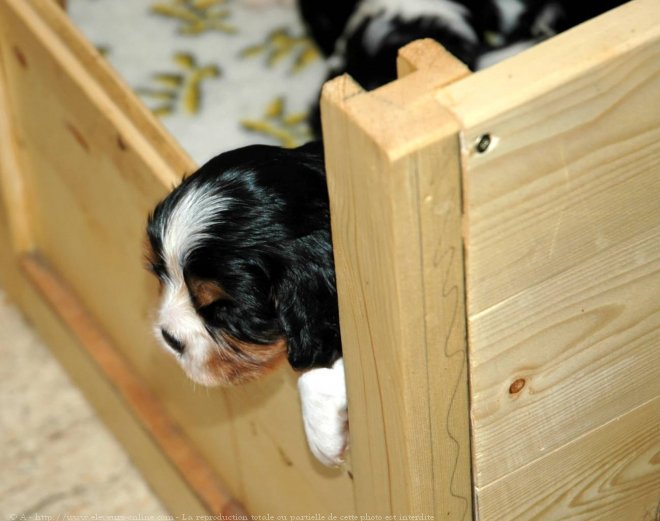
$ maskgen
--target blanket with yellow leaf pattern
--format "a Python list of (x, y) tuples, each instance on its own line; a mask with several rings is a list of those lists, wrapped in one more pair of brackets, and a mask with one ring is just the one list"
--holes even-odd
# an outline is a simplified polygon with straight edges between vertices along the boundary
[(311, 138), (305, 115), (319, 91), (326, 69), (322, 59), (314, 45), (305, 35), (303, 25), (291, 0), (68, 0), (67, 11), (74, 22), (162, 122), (187, 152), (200, 164), (222, 151), (253, 143), (266, 143), (292, 147), (307, 142)]

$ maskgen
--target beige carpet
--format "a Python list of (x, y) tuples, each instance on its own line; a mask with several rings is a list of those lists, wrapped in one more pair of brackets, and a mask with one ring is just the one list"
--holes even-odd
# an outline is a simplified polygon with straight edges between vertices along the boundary
[(127, 516), (141, 519), (167, 514), (133, 466), (125, 453), (95, 415), (77, 388), (73, 386), (62, 369), (5, 295), (0, 292), (0, 520), (18, 519), (33, 520), (41, 516), (59, 516), (63, 520), (65, 514), (93, 517)]

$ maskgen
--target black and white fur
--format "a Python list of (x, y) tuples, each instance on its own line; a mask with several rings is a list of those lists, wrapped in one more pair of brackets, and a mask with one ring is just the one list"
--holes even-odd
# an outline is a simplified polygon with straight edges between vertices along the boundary
[[(207, 385), (230, 385), (258, 378), (285, 361), (302, 373), (298, 382), (306, 434), (313, 454), (326, 465), (340, 464), (347, 446), (347, 405), (339, 325), (322, 144), (314, 143), (292, 150), (256, 145), (218, 155), (189, 177), (156, 207), (148, 222), (149, 266), (161, 282), (162, 294), (154, 334), (194, 381)], [(334, 2), (299, 0), (299, 7), (321, 49), (328, 55), (332, 76), (346, 71), (369, 89), (395, 78), (396, 51), (408, 42), (423, 37), (435, 38), (474, 70), (487, 65), (622, 2), (614, 0), (575, 2), (557, 0), (343, 0)]]
[[(621, 0), (349, 0), (335, 2), (328, 0), (297, 0), (300, 11), (309, 31), (327, 58), (329, 79), (347, 72), (367, 91), (396, 79), (396, 57), (399, 49), (408, 43), (421, 38), (430, 38), (437, 41), (472, 70), (479, 70), (492, 65), (524, 50), (545, 39), (623, 3)], [(316, 135), (321, 136), (319, 107), (316, 103), (310, 113), (310, 123)]]
[(479, 60), (486, 54), (512, 46), (519, 48), (523, 41), (531, 45), (594, 17), (625, 2), (625, 0), (585, 0), (578, 2), (567, 0), (342, 0), (337, 2), (328, 0), (297, 0), (300, 13), (310, 33), (325, 56), (329, 57), (333, 69), (330, 75), (346, 71), (368, 90), (395, 78), (395, 61), (397, 50), (410, 41), (421, 38), (433, 38), (440, 42), (445, 48), (473, 70), (479, 68)]
[(312, 449), (319, 459), (329, 465), (338, 463), (345, 448), (346, 399), (343, 381), (336, 292), (322, 146), (316, 142), (293, 150), (256, 145), (224, 153), (211, 160), (189, 177), (156, 207), (148, 222), (149, 268), (160, 279), (162, 296), (155, 325), (156, 336), (181, 365), (191, 379), (203, 385), (230, 385), (258, 378), (285, 360), (295, 369), (307, 372), (299, 379), (306, 428)]

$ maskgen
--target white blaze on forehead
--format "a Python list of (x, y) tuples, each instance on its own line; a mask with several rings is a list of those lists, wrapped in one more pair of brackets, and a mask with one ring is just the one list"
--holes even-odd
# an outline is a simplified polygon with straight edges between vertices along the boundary
[[(166, 217), (158, 231), (162, 241), (162, 256), (166, 266), (167, 276), (164, 281), (163, 292), (155, 325), (155, 333), (158, 340), (168, 351), (176, 356), (178, 361), (191, 379), (203, 385), (218, 384), (217, 377), (210, 372), (206, 365), (211, 356), (223, 348), (210, 334), (204, 322), (195, 309), (184, 277), (184, 267), (187, 257), (202, 243), (212, 237), (210, 227), (222, 222), (223, 214), (230, 206), (232, 199), (221, 194), (204, 184), (193, 185), (188, 187)], [(162, 335), (161, 330), (166, 331), (184, 345), (183, 353), (175, 353), (167, 344)]]
[(162, 253), (170, 275), (173, 275), (180, 270), (187, 256), (204, 240), (210, 238), (209, 227), (221, 222), (222, 212), (228, 209), (231, 199), (207, 188), (205, 185), (190, 187), (179, 200), (168, 217), (161, 232), (163, 238), (162, 247)]

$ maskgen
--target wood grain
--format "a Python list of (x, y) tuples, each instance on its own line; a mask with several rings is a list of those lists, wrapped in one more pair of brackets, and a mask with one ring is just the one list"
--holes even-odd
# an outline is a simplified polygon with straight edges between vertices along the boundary
[[(168, 188), (179, 182), (182, 177), (193, 172), (197, 166), (191, 158), (120, 76), (115, 71), (109, 63), (72, 23), (65, 11), (52, 5), (52, 0), (27, 0), (21, 3), (14, 1), (2, 0), (11, 3), (13, 8), (18, 9), (22, 17), (31, 28), (35, 37), (61, 60), (68, 73), (81, 82), (86, 91), (108, 109), (107, 117), (122, 117), (123, 123), (118, 126), (118, 131), (126, 131), (131, 140), (135, 140), (140, 146), (138, 151), (156, 168), (155, 177), (163, 182)], [(126, 136), (118, 132), (116, 140), (121, 142)], [(92, 78), (93, 82), (87, 81), (83, 78)], [(109, 105), (104, 98), (111, 100)], [(80, 68), (85, 72), (82, 76)], [(161, 168), (164, 162), (166, 168)]]
[(2, 56), (0, 52), (0, 183), (3, 188), (4, 204), (7, 214), (11, 239), (11, 247), (14, 252), (27, 252), (34, 246), (30, 222), (31, 216), (28, 200), (28, 192), (23, 178), (20, 174), (20, 170), (15, 133), (11, 119), (10, 101), (6, 90), (7, 78)]
[(611, 421), (560, 449), (552, 458), (537, 461), (518, 470), (511, 476), (477, 491), (481, 519), (491, 521), (521, 520), (610, 521), (632, 520), (655, 521), (660, 495), (660, 398), (656, 398)]
[(322, 109), (343, 342), (347, 371), (352, 460), (357, 510), (373, 514), (425, 514), (453, 520), (471, 519), (471, 494), (464, 321), (460, 194), (457, 128), (452, 118), (432, 97), (433, 88), (443, 84), (441, 71), (420, 69), (393, 83), (366, 94), (347, 76), (335, 79), (324, 87)]
[[(606, 444), (622, 466), (640, 447), (624, 443), (621, 436), (641, 429), (637, 410), (643, 405), (648, 425), (658, 425), (657, 398), (660, 392), (660, 159), (660, 11), (652, 0), (638, 0), (544, 43), (506, 62), (441, 89), (436, 95), (461, 123), (465, 225), (467, 304), (474, 460), (478, 510), (483, 519), (511, 519), (519, 509), (521, 519), (627, 519), (658, 504), (649, 487), (657, 482), (657, 467), (647, 471), (637, 494), (632, 488), (605, 489), (602, 466), (588, 464), (588, 456)], [(647, 455), (660, 450), (658, 431), (645, 429)], [(568, 489), (578, 480), (596, 499), (578, 498)], [(534, 489), (535, 475), (546, 483), (566, 483), (549, 493)], [(490, 136), (490, 147), (480, 153), (475, 145), (484, 136)], [(564, 465), (580, 460), (579, 474), (571, 475)], [(591, 490), (590, 479), (601, 488)]]
[[(477, 74), (483, 82), (480, 87), (472, 77), (447, 88), (447, 92), (458, 99), (458, 84), (465, 100), (452, 107), (458, 118), (469, 123), (462, 134), (466, 167), (464, 176), (465, 191), (469, 196), (470, 279), (479, 290), (471, 293), (470, 314), (476, 314), (524, 290), (541, 277), (547, 278), (598, 253), (610, 245), (629, 237), (639, 223), (653, 224), (657, 218), (654, 193), (659, 189), (658, 177), (648, 176), (640, 189), (641, 176), (657, 163), (658, 143), (658, 32), (659, 20), (644, 14), (648, 9), (628, 18), (613, 13), (611, 22), (602, 30), (600, 22), (608, 22), (610, 17), (592, 22), (599, 31), (586, 41), (582, 32), (562, 35), (519, 56), (516, 63)], [(563, 56), (563, 64), (574, 76), (564, 76), (564, 83), (557, 85), (545, 74), (510, 74), (510, 67), (527, 72), (529, 61), (557, 62)], [(602, 60), (596, 63), (586, 60), (572, 65), (567, 63), (568, 48), (577, 47), (577, 39), (593, 44)], [(474, 90), (487, 91), (500, 103), (507, 97), (511, 104), (495, 116), (492, 106), (482, 106), (483, 98), (467, 97)], [(485, 155), (476, 153), (473, 144), (483, 134), (493, 135), (493, 144)], [(529, 100), (513, 98), (508, 94), (533, 89), (537, 97)], [(628, 39), (633, 27), (637, 42)], [(621, 37), (618, 47), (614, 39), (617, 35)], [(596, 184), (604, 187), (594, 192)]]
[[(660, 283), (660, 226), (657, 226), (560, 275), (544, 281), (472, 320), (471, 338), (474, 354), (470, 361), (473, 368), (472, 395), (475, 452), (478, 456), (477, 481), (486, 484), (498, 479), (520, 466), (545, 455), (581, 435), (648, 400), (660, 395), (660, 348), (660, 301), (657, 296)], [(511, 393), (510, 385), (518, 379), (524, 379), (525, 385), (518, 393)], [(506, 451), (506, 459), (493, 447)]]

